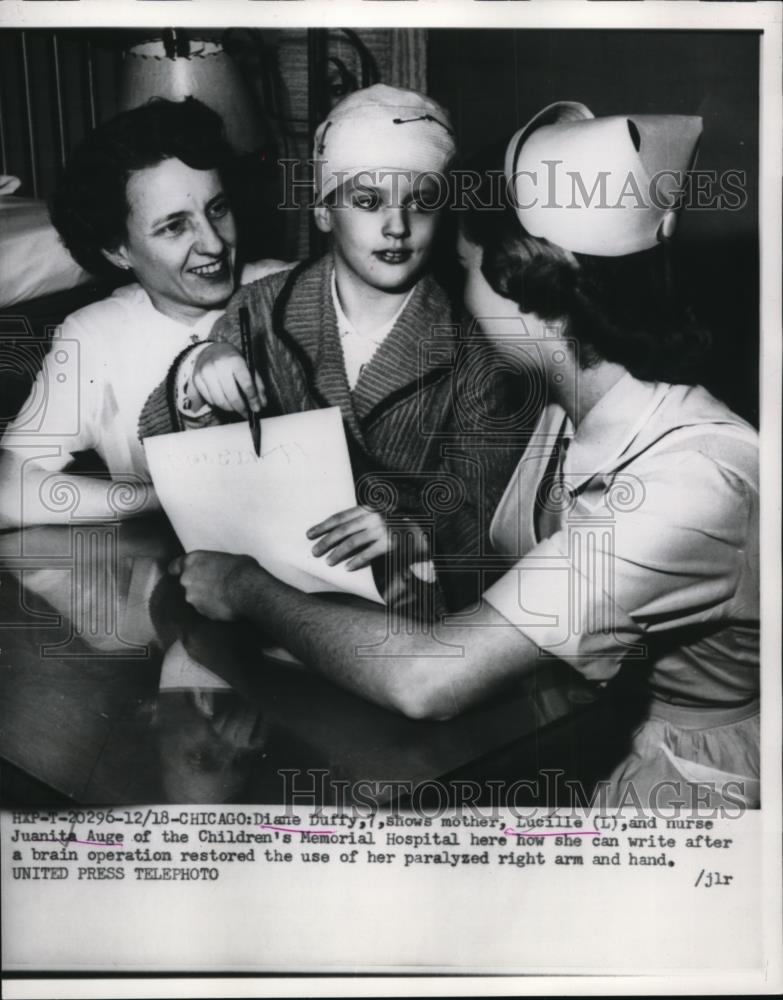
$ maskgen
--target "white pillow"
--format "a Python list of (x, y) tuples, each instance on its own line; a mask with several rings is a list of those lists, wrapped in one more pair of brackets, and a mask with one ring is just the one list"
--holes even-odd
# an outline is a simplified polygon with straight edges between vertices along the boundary
[[(44, 202), (10, 195), (0, 195), (0, 308), (5, 308), (21, 302), (68, 289), (91, 280), (91, 276), (76, 263), (61, 242), (59, 236), (49, 220), (48, 210)], [(0, 188), (7, 190), (13, 185), (7, 184)], [(0, 178), (4, 182), (12, 179)]]

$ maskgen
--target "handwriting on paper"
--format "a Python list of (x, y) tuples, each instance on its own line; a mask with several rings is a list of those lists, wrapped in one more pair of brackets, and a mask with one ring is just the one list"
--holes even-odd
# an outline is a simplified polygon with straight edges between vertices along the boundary
[(307, 529), (333, 514), (356, 505), (353, 478), (340, 409), (326, 408), (262, 420), (262, 454), (254, 456), (249, 428), (245, 422), (149, 438), (144, 443), (157, 495), (185, 550), (202, 549), (249, 555), (281, 580), (304, 591), (342, 591), (380, 602), (370, 568), (351, 572), (343, 565), (329, 566), (325, 559), (312, 556), (312, 543), (306, 536)]

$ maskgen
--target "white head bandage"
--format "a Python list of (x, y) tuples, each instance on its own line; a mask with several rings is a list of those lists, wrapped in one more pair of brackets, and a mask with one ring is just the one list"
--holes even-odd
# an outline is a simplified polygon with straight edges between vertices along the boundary
[(417, 173), (441, 173), (446, 171), (455, 151), (454, 136), (447, 113), (441, 106), (418, 92), (378, 84), (351, 94), (334, 108), (329, 116), (316, 130), (313, 154), (315, 177), (316, 199), (319, 203), (342, 184), (361, 173), (383, 170), (402, 170)]

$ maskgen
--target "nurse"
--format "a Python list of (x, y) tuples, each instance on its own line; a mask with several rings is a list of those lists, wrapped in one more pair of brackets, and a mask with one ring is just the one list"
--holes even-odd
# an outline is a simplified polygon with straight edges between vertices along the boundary
[[(511, 138), (504, 156), (509, 198), (505, 212), (470, 213), (461, 243), (468, 306), (499, 352), (537, 366), (547, 393), (542, 417), (493, 518), (495, 548), (517, 559), (515, 566), (484, 592), (480, 606), (442, 622), (439, 637), (456, 648), (451, 658), (423, 632), (389, 629), (385, 612), (359, 604), (346, 609), (281, 584), (248, 558), (195, 551), (174, 562), (190, 603), (210, 618), (252, 620), (306, 663), (370, 700), (415, 718), (446, 719), (495, 694), (554, 655), (599, 685), (622, 683), (620, 675), (644, 687), (645, 709), (629, 751), (606, 778), (606, 804), (651, 807), (677, 801), (691, 806), (698, 786), (708, 785), (711, 802), (758, 806), (758, 453), (756, 432), (697, 383), (706, 342), (677, 303), (670, 279), (667, 245), (676, 225), (676, 204), (701, 133), (701, 119), (678, 116), (622, 116), (597, 119), (581, 104), (561, 103), (545, 108)], [(355, 649), (383, 642), (386, 656), (359, 657)]]

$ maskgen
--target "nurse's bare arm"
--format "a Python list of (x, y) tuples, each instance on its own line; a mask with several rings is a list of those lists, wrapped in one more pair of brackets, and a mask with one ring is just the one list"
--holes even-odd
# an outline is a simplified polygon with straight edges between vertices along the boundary
[(152, 484), (141, 482), (134, 477), (124, 480), (120, 477), (111, 480), (50, 470), (7, 449), (0, 449), (0, 529), (37, 526), (70, 524), (74, 517), (98, 521), (145, 514), (161, 509)]
[[(246, 619), (256, 624), (280, 644), (333, 681), (374, 702), (416, 719), (447, 719), (490, 697), (522, 674), (533, 671), (540, 662), (538, 648), (485, 602), (466, 624), (438, 626), (433, 636), (428, 625), (405, 622), (412, 631), (390, 629), (389, 610), (357, 599), (341, 602), (303, 593), (276, 580), (250, 558), (210, 552), (193, 552), (174, 561), (171, 571), (179, 575), (189, 602), (202, 614), (220, 620)], [(374, 647), (372, 655), (361, 655), (361, 647)]]

